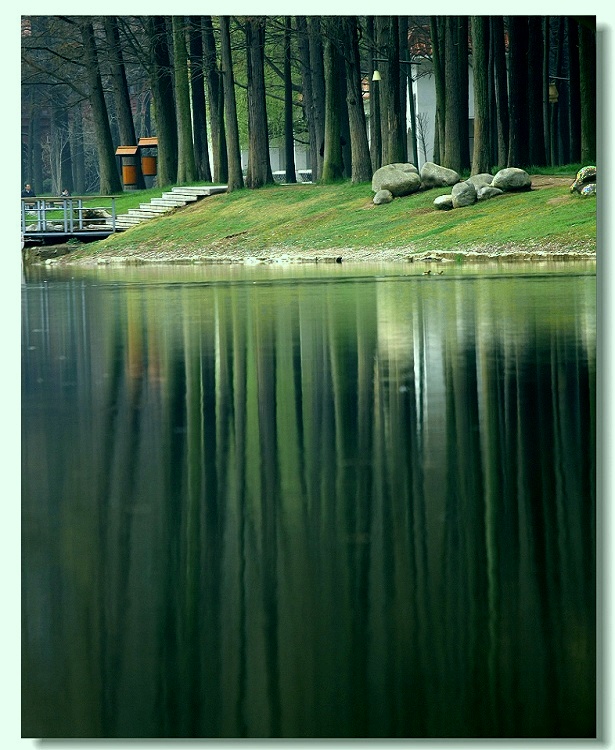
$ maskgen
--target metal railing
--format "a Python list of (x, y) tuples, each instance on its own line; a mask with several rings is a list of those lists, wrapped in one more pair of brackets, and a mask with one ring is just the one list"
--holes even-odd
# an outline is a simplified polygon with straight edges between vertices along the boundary
[[(24, 236), (58, 233), (71, 234), (103, 232), (107, 233), (116, 232), (116, 215), (115, 196), (75, 196), (77, 197), (39, 198), (21, 198), (21, 231)], [(104, 200), (107, 205), (95, 205)]]

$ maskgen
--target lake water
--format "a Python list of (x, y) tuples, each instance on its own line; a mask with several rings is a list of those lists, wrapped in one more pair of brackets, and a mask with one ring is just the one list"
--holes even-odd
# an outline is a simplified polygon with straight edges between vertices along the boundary
[(594, 737), (596, 732), (596, 412), (596, 264), (446, 265), (444, 275), (425, 276), (415, 266), (202, 266), (57, 272), (31, 269), (22, 288), (22, 727), (27, 737), (427, 737)]

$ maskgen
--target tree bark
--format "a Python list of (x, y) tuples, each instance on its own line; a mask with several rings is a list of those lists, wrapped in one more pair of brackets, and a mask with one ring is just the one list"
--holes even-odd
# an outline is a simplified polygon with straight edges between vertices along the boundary
[(265, 92), (264, 65), (265, 17), (248, 17), (245, 22), (245, 31), (248, 60), (247, 68), (248, 131), (249, 147), (246, 186), (250, 188), (258, 188), (274, 182), (270, 163), (268, 127)]
[(312, 78), (310, 62), (310, 52), (307, 25), (307, 19), (303, 16), (296, 16), (296, 23), (298, 38), (298, 46), (302, 85), (302, 103), (305, 121), (307, 125), (309, 142), (309, 165), (312, 172), (312, 178), (315, 182), (318, 158), (319, 141), (316, 134), (316, 128), (314, 114), (314, 102), (312, 88)]
[(439, 163), (444, 164), (445, 124), (446, 99), (445, 86), (445, 57), (443, 21), (442, 17), (430, 16), (430, 30), (432, 49), (432, 57), (436, 98), (436, 114), (434, 144), (434, 158)]
[(596, 33), (581, 22), (579, 28), (580, 93), (581, 117), (581, 161), (582, 165), (594, 164), (596, 160)]
[(460, 130), (460, 146), (461, 170), (469, 170), (471, 166), (471, 159), (469, 141), (469, 63), (468, 59), (469, 55), (468, 48), (469, 38), (468, 17), (464, 16), (459, 16), (457, 20), (458, 30), (458, 69), (460, 90), (459, 94), (460, 116), (459, 126)]
[(474, 138), (471, 174), (477, 174), (489, 171), (491, 150), (490, 138), (491, 132), (489, 116), (488, 58), (489, 40), (489, 18), (484, 16), (471, 16), (471, 27), (473, 58), (472, 62), (474, 93)]
[[(104, 16), (103, 20), (107, 45), (107, 53), (111, 74), (111, 80), (116, 114), (118, 123), (120, 145), (136, 145), (137, 143), (129, 91), (117, 19), (115, 16)], [(136, 189), (145, 189), (145, 182), (142, 172), (140, 158), (135, 158), (136, 176)]]
[(228, 163), (228, 170), (227, 191), (231, 192), (244, 187), (241, 160), (234, 82), (230, 36), (230, 22), (227, 16), (219, 16), (221, 43), (221, 58), (223, 82), (225, 122)]
[[(369, 62), (368, 73), (369, 77), (370, 127), (370, 153), (372, 165), (372, 170), (375, 171), (382, 166), (382, 144), (380, 110), (380, 96), (379, 81), (374, 81), (373, 76), (374, 70), (378, 68), (379, 63), (373, 59), (378, 56), (373, 45), (372, 53), (369, 57)], [(370, 15), (367, 19), (367, 30), (368, 36), (371, 40), (375, 40), (374, 21), (374, 17)]]
[(150, 42), (150, 82), (154, 106), (154, 117), (158, 141), (157, 184), (163, 186), (174, 184), (177, 179), (178, 156), (177, 123), (173, 90), (173, 80), (167, 35), (166, 20), (164, 16), (144, 17), (146, 29)]
[(178, 169), (177, 180), (179, 184), (194, 183), (197, 179), (197, 174), (194, 154), (188, 74), (188, 59), (185, 38), (185, 16), (172, 16), (173, 42), (174, 72), (178, 135)]
[(568, 54), (569, 68), (569, 107), (568, 111), (569, 121), (570, 153), (570, 163), (578, 163), (581, 159), (581, 122), (580, 113), (581, 109), (580, 88), (579, 45), (578, 22), (569, 17), (567, 21)]
[(544, 40), (542, 26), (542, 19), (538, 16), (530, 16), (528, 20), (528, 33), (529, 37), (528, 50), (528, 93), (527, 114), (529, 134), (529, 164), (535, 166), (546, 166), (546, 156), (544, 138), (543, 101), (542, 69)]
[(459, 77), (459, 56), (458, 52), (459, 34), (457, 17), (447, 16), (444, 21), (445, 31), (444, 37), (445, 51), (445, 129), (444, 154), (443, 165), (458, 172), (462, 170), (461, 143), (462, 132), (460, 123), (462, 114), (461, 101), (461, 89)]
[(356, 17), (342, 18), (342, 28), (344, 45), (343, 49), (347, 86), (347, 103), (350, 132), (351, 158), (351, 180), (354, 184), (371, 180), (372, 170), (362, 92), (362, 81)]
[(324, 54), (325, 90), (326, 95), (325, 104), (325, 125), (323, 159), (323, 167), (321, 180), (324, 184), (343, 180), (343, 166), (341, 142), (341, 130), (339, 102), (339, 87), (338, 83), (343, 73), (340, 57), (333, 42), (329, 36), (325, 41)]
[(294, 154), (293, 98), (291, 63), (291, 16), (285, 16), (284, 41), (284, 131), (285, 135), (284, 139), (285, 145), (285, 179), (287, 183), (296, 183), (296, 168)]
[(400, 67), (398, 18), (394, 16), (377, 16), (375, 20), (376, 40), (379, 56), (383, 60), (379, 63), (382, 78), (380, 85), (381, 102), (382, 162), (386, 164), (402, 162), (404, 157), (405, 123), (405, 112), (401, 113), (399, 96), (400, 78)]
[(122, 193), (122, 186), (116, 166), (115, 154), (99, 67), (92, 22), (87, 17), (83, 17), (79, 20), (83, 47), (83, 61), (85, 68), (89, 91), (89, 100), (92, 110), (100, 175), (99, 193), (103, 195)]
[(316, 172), (313, 165), (313, 180), (318, 181), (322, 175), (325, 131), (325, 83), (321, 23), (319, 17), (308, 17), (307, 22), (309, 41), (312, 89), (314, 112), (314, 122), (316, 134), (317, 153)]
[(214, 182), (225, 183), (228, 178), (228, 163), (224, 117), (224, 105), (223, 82), (221, 73), (217, 66), (217, 61), (215, 41), (211, 16), (203, 16), (203, 24), (204, 69), (207, 88), (210, 116), (210, 126), (213, 156)]
[(207, 132), (207, 120), (203, 64), (203, 36), (200, 16), (191, 16), (189, 30), (190, 82), (193, 123), (194, 157), (197, 175), (197, 179), (208, 182), (212, 181)]
[(497, 165), (501, 168), (506, 166), (508, 158), (509, 128), (509, 116), (507, 79), (505, 50), (504, 25), (503, 17), (493, 15), (490, 19), (491, 31), (491, 37), (493, 45), (494, 75), (494, 82), (496, 105), (495, 113), (497, 129)]
[(528, 43), (529, 37), (527, 16), (508, 16), (509, 47), (509, 146), (507, 166), (512, 167), (523, 167), (529, 165), (529, 131), (527, 111), (528, 102), (527, 95), (529, 84), (527, 70)]

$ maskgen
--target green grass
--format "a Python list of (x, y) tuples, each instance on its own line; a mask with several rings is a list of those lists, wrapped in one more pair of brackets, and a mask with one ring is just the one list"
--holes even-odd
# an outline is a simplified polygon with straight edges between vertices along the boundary
[[(310, 251), (343, 248), (407, 248), (412, 252), (459, 249), (479, 245), (503, 246), (547, 243), (564, 246), (596, 244), (596, 201), (572, 195), (567, 182), (522, 193), (513, 193), (448, 212), (434, 209), (433, 202), (437, 196), (448, 193), (451, 189), (435, 189), (396, 199), (390, 204), (375, 207), (370, 183), (360, 184), (270, 186), (259, 190), (242, 190), (210, 197), (83, 248), (83, 255), (99, 253), (122, 255), (127, 252), (165, 250), (180, 245), (186, 250), (209, 250), (211, 255), (226, 256), (236, 247), (258, 253), (272, 247)], [(128, 194), (118, 199), (117, 212), (122, 213), (164, 191), (159, 189)], [(574, 166), (559, 175), (574, 179)]]

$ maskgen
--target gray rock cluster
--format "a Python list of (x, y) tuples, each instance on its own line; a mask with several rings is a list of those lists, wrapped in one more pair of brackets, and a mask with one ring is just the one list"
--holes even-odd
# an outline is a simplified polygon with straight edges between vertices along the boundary
[(596, 196), (596, 189), (597, 171), (596, 166), (592, 165), (584, 167), (577, 172), (576, 178), (569, 189), (571, 193), (577, 193), (582, 197)]
[(531, 180), (527, 172), (518, 168), (508, 168), (500, 170), (495, 176), (487, 173), (483, 173), (471, 176), (468, 180), (462, 181), (460, 175), (455, 171), (431, 162), (426, 162), (421, 168), (420, 173), (412, 163), (394, 163), (383, 166), (375, 172), (372, 179), (373, 203), (379, 205), (390, 203), (394, 198), (409, 195), (420, 190), (442, 187), (452, 187), (451, 194), (435, 198), (434, 208), (445, 210), (471, 205), (477, 201), (486, 200), (511, 191), (530, 190)]
[(441, 210), (447, 210), (466, 206), (501, 195), (505, 192), (522, 191), (531, 189), (531, 179), (528, 173), (521, 169), (512, 167), (498, 171), (495, 176), (487, 173), (482, 173), (471, 176), (468, 180), (460, 181), (454, 185), (450, 196), (441, 196), (434, 201), (434, 207)]

